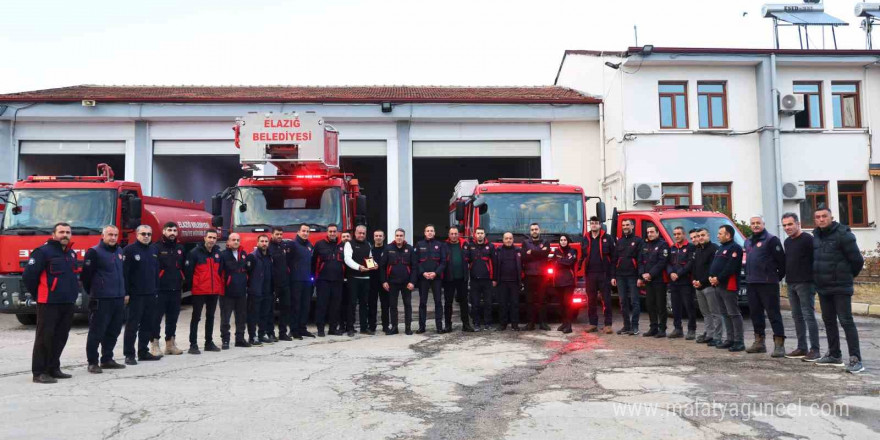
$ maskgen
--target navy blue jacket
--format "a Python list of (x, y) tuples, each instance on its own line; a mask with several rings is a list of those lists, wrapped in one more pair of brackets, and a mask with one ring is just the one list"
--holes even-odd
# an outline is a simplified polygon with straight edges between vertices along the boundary
[(765, 230), (760, 233), (754, 235), (745, 241), (744, 251), (746, 256), (746, 283), (761, 283), (778, 284), (785, 276), (785, 254), (780, 240), (775, 236)]
[(496, 247), (490, 242), (486, 241), (482, 244), (478, 244), (474, 242), (467, 243), (465, 250), (466, 261), (469, 266), (470, 278), (477, 280), (495, 280), (495, 263)]
[[(545, 268), (549, 265), (548, 256), (550, 249), (550, 245), (549, 241), (540, 239), (533, 241), (530, 236), (527, 240), (522, 243), (522, 256), (524, 264), (524, 271), (526, 276), (543, 276)], [(531, 254), (527, 253), (531, 250)]]
[(734, 292), (738, 292), (739, 288), (739, 277), (742, 266), (742, 247), (737, 244), (733, 239), (728, 242), (720, 245), (716, 253), (709, 270), (709, 277), (718, 277), (718, 288)]
[(507, 247), (503, 245), (495, 250), (495, 264), (496, 270), (494, 280), (500, 282), (513, 282), (522, 283), (523, 269), (523, 258), (524, 252), (519, 248), (513, 246)]
[(246, 258), (248, 254), (243, 250), (239, 248), (238, 253), (238, 259), (236, 259), (235, 251), (227, 248), (220, 255), (223, 267), (225, 282), (225, 288), (224, 295), (230, 297), (242, 297), (246, 296), (248, 287), (248, 278)]
[[(592, 236), (592, 232), (588, 232), (582, 239), (582, 253), (579, 265), (585, 269), (585, 272), (601, 273), (608, 274), (612, 271), (613, 263), (612, 263), (615, 244), (615, 240), (608, 234), (606, 234), (604, 230), (600, 230), (598, 236), (594, 239)], [(602, 267), (592, 267), (590, 264), (593, 240), (598, 240), (598, 247), (602, 264)]]
[(290, 281), (303, 282), (307, 282), (312, 281), (312, 256), (314, 247), (308, 239), (304, 240), (297, 236), (292, 240), (288, 246), (289, 250), (287, 257), (290, 276)]
[(89, 295), (91, 299), (100, 299), (123, 298), (125, 294), (125, 285), (123, 267), (123, 251), (118, 245), (110, 246), (102, 242), (86, 251), (80, 279), (84, 289)]
[(692, 285), (693, 276), (694, 260), (696, 252), (696, 247), (685, 240), (681, 245), (674, 243), (669, 249), (669, 255), (667, 268), (667, 272), (670, 276), (673, 272), (679, 276), (676, 281), (669, 280), (671, 284), (679, 286), (683, 285), (688, 286)]
[(274, 288), (285, 288), (290, 286), (290, 271), (288, 267), (287, 256), (289, 252), (289, 246), (288, 242), (276, 243), (274, 240), (269, 243), (268, 251), (272, 260), (272, 280)]
[[(376, 264), (381, 264), (384, 254), (386, 246), (375, 246), (375, 242), (370, 251), (371, 256)], [(381, 272), (384, 270), (381, 266), (378, 270), (374, 270), (369, 272), (371, 282), (371, 286), (376, 286), (381, 284)]]
[(145, 245), (137, 241), (124, 248), (123, 254), (126, 295), (132, 296), (137, 295), (156, 295), (158, 292), (159, 265), (158, 264), (158, 251), (154, 245)]
[(257, 297), (261, 297), (265, 294), (272, 295), (272, 258), (268, 251), (264, 254), (257, 248), (253, 253), (247, 255), (246, 260), (246, 267), (248, 274), (248, 294)]
[(158, 291), (173, 292), (181, 291), (184, 280), (184, 268), (186, 256), (184, 247), (175, 240), (173, 241), (168, 240), (163, 237), (161, 241), (154, 243), (158, 251), (159, 267), (159, 278)]
[(315, 280), (334, 281), (343, 281), (345, 265), (344, 260), (344, 244), (338, 240), (332, 242), (326, 239), (317, 242), (314, 246), (312, 261), (312, 268), (315, 274)]
[(74, 304), (79, 294), (79, 284), (77, 278), (78, 269), (75, 251), (72, 250), (72, 241), (66, 249), (62, 249), (60, 242), (50, 239), (44, 245), (34, 250), (31, 254), (22, 277), (25, 285), (32, 294), (36, 294), (37, 302), (43, 304), (47, 303), (56, 304)]
[(612, 254), (612, 260), (611, 275), (619, 277), (638, 277), (642, 274), (638, 272), (638, 259), (642, 249), (643, 243), (642, 238), (633, 234), (628, 235), (624, 235), (617, 239)]
[(553, 284), (554, 287), (567, 287), (575, 285), (575, 278), (576, 264), (578, 260), (578, 251), (574, 248), (569, 246), (565, 248), (559, 248), (556, 253), (556, 257), (553, 262), (554, 263)]
[(669, 254), (669, 248), (666, 241), (661, 236), (653, 241), (644, 240), (638, 261), (639, 267), (638, 273), (640, 278), (645, 272), (651, 275), (651, 281), (643, 280), (647, 283), (664, 283), (668, 282), (668, 275), (666, 271)]
[(415, 248), (418, 263), (417, 272), (418, 276), (422, 277), (425, 272), (435, 272), (438, 280), (442, 278), (444, 274), (448, 250), (446, 244), (435, 239), (423, 240), (418, 242)]
[(386, 246), (380, 264), (379, 274), (380, 278), (380, 282), (392, 284), (403, 285), (410, 283), (415, 284), (417, 280), (417, 276), (415, 268), (418, 263), (417, 257), (413, 247), (405, 242), (399, 247), (393, 242)]

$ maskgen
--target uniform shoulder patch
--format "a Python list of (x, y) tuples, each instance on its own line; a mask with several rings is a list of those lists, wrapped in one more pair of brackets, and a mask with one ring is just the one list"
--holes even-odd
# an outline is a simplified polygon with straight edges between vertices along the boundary
[(733, 252), (732, 255), (733, 258), (736, 258), (737, 257), (737, 253), (735, 252)]
[(135, 254), (134, 258), (136, 261), (140, 261), (141, 259), (140, 254)]
[(35, 260), (34, 258), (30, 258), (28, 261), (28, 265), (33, 265), (35, 264)]

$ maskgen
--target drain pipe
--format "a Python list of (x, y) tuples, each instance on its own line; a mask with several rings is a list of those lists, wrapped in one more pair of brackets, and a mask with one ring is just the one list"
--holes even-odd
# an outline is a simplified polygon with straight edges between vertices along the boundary
[(772, 117), (772, 130), (775, 168), (775, 185), (776, 209), (774, 223), (776, 227), (775, 233), (778, 237), (782, 231), (781, 218), (783, 209), (782, 198), (782, 176), (781, 153), (780, 125), (779, 110), (779, 92), (777, 86), (777, 62), (775, 53), (771, 53), (770, 57), (771, 79), (771, 89), (772, 101), (771, 105)]

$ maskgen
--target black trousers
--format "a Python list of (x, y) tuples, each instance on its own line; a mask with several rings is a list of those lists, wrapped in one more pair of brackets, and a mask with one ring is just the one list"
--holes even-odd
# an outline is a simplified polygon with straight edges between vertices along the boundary
[(368, 326), (371, 331), (375, 331), (377, 327), (377, 311), (381, 316), (382, 330), (389, 329), (389, 318), (388, 303), (389, 299), (388, 292), (383, 289), (377, 276), (370, 279), (369, 302), (369, 317)]
[(572, 299), (574, 290), (574, 286), (554, 287), (556, 294), (560, 299), (562, 306), (562, 324), (571, 324), (577, 310), (572, 303)]
[(192, 295), (192, 304), (193, 308), (190, 326), (190, 331), (189, 340), (191, 345), (198, 343), (198, 326), (201, 316), (203, 308), (205, 309), (205, 342), (212, 342), (214, 319), (219, 297), (216, 293), (211, 295)]
[(467, 287), (467, 279), (460, 279), (443, 283), (444, 297), (444, 315), (446, 327), (452, 329), (453, 300), (459, 303), (460, 315), (461, 322), (465, 326), (471, 326), (470, 322)]
[(588, 297), (588, 319), (590, 325), (598, 325), (598, 315), (599, 295), (601, 294), (602, 309), (605, 326), (612, 326), (612, 312), (611, 291), (609, 279), (602, 273), (588, 273), (586, 276), (586, 290)]
[(266, 292), (259, 300), (259, 335), (274, 335), (274, 317), (275, 297), (272, 292)]
[(359, 326), (361, 331), (368, 331), (368, 306), (367, 302), (369, 295), (369, 279), (353, 278), (348, 279), (348, 306), (346, 320), (346, 331), (355, 331), (355, 309), (359, 307)]
[(496, 295), (499, 305), (499, 324), (503, 326), (510, 324), (515, 326), (519, 324), (519, 306), (520, 300), (519, 296), (520, 290), (520, 283), (515, 281), (499, 281), (496, 290)]
[(291, 281), (291, 318), (290, 329), (291, 333), (302, 334), (307, 333), (307, 326), (312, 296), (314, 288), (313, 284), (309, 281)]
[(74, 312), (74, 304), (37, 304), (37, 314), (36, 332), (32, 357), (32, 372), (34, 376), (51, 373), (60, 370), (60, 358), (69, 336)]
[[(86, 346), (87, 361), (91, 365), (98, 364), (99, 360), (102, 364), (113, 360), (113, 352), (125, 319), (125, 309), (124, 298), (95, 299), (89, 300), (89, 328)], [(100, 344), (101, 350), (100, 360), (98, 350)]]
[(780, 288), (778, 283), (749, 283), (747, 286), (747, 293), (750, 315), (753, 325), (754, 333), (763, 336), (765, 335), (766, 327), (765, 313), (770, 322), (774, 336), (780, 336), (784, 337), (784, 327), (781, 314), (780, 305)]
[(478, 326), (487, 325), (491, 324), (492, 305), (492, 281), (487, 279), (470, 279), (470, 301), (474, 324)]
[(244, 340), (244, 336), (247, 319), (247, 296), (233, 297), (223, 296), (220, 298), (221, 320), (220, 328), (222, 341), (230, 341), (230, 330), (231, 328), (230, 321), (231, 316), (234, 312), (235, 318), (235, 340), (238, 341)]
[(388, 293), (388, 308), (390, 329), (398, 329), (398, 298), (402, 297), (404, 308), (404, 320), (406, 329), (411, 329), (412, 319), (412, 291), (406, 288), (406, 284), (389, 284), (390, 290)]
[(526, 276), (525, 279), (529, 317), (529, 324), (539, 323), (543, 325), (546, 321), (547, 307), (547, 295), (548, 285), (545, 277), (539, 275), (537, 276)]
[(316, 280), (316, 287), (317, 294), (315, 319), (318, 330), (324, 330), (325, 325), (329, 320), (329, 327), (330, 331), (336, 331), (339, 327), (339, 310), (343, 293), (343, 280), (334, 281)]
[[(341, 330), (345, 332), (348, 327), (348, 311), (350, 300), (349, 282), (346, 278), (343, 283), (343, 290), (338, 316), (339, 316), (338, 320)], [(353, 327), (354, 323), (351, 323), (352, 327)]]
[(673, 325), (675, 329), (682, 330), (682, 324), (683, 314), (686, 313), (688, 320), (688, 331), (696, 331), (696, 308), (695, 304), (696, 294), (694, 287), (691, 285), (683, 285), (669, 284), (669, 292), (671, 296), (671, 302), (673, 313)]
[(279, 335), (283, 335), (288, 333), (288, 330), (291, 325), (291, 290), (289, 286), (285, 286), (283, 287), (275, 287), (275, 297), (277, 300), (279, 313), (278, 326)]
[(165, 340), (168, 341), (176, 336), (176, 328), (181, 306), (181, 291), (159, 291), (157, 302), (153, 331), (151, 339), (159, 339), (161, 336), (161, 323), (164, 315), (165, 323)]
[(419, 279), (419, 330), (425, 330), (427, 318), (427, 311), (428, 291), (431, 290), (433, 295), (435, 309), (435, 325), (437, 331), (441, 330), (443, 326), (442, 286), (439, 276), (433, 280), (429, 280), (422, 278)]
[(649, 317), (650, 329), (665, 332), (667, 328), (668, 313), (667, 312), (667, 284), (660, 281), (654, 281), (646, 284), (646, 306)]
[[(260, 334), (264, 334), (266, 329), (261, 308), (263, 305), (263, 296), (247, 295), (246, 299), (247, 307), (247, 311), (246, 316), (248, 337), (252, 339), (258, 338)], [(257, 331), (259, 325), (259, 334)], [(271, 307), (271, 302), (268, 306)]]
[(848, 354), (862, 360), (860, 350), (858, 332), (854, 322), (851, 308), (852, 298), (850, 295), (824, 295), (820, 294), (819, 297), (823, 322), (825, 327), (829, 348), (829, 353), (835, 357), (841, 357), (838, 323), (843, 327), (848, 348)]
[[(131, 357), (149, 352), (149, 342), (153, 332), (157, 301), (157, 295), (131, 295), (129, 301), (125, 326), (123, 352), (126, 357)], [(135, 351), (135, 342), (137, 339), (137, 351)]]

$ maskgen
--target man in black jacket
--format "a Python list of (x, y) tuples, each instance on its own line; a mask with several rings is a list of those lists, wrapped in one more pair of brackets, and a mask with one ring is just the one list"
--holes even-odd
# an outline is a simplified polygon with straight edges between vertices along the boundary
[(637, 285), (646, 288), (646, 305), (650, 322), (650, 330), (642, 336), (647, 337), (654, 337), (659, 338), (666, 337), (667, 319), (668, 319), (666, 306), (667, 286), (668, 275), (666, 271), (669, 254), (668, 246), (665, 240), (661, 238), (658, 229), (655, 225), (648, 225), (647, 230), (647, 239), (644, 243), (638, 260), (640, 277)]
[(183, 353), (176, 345), (176, 328), (181, 306), (181, 295), (184, 278), (183, 273), (186, 257), (184, 247), (177, 241), (178, 231), (178, 225), (174, 222), (168, 222), (162, 227), (163, 239), (155, 243), (159, 257), (159, 273), (158, 296), (151, 345), (151, 353), (155, 355), (161, 354), (159, 344), (161, 333), (161, 323), (164, 315), (165, 323), (165, 355), (179, 355)]
[(399, 227), (395, 232), (394, 241), (386, 246), (380, 265), (379, 276), (383, 289), (388, 292), (389, 304), (389, 317), (390, 329), (385, 333), (390, 335), (399, 333), (398, 326), (398, 297), (402, 296), (404, 307), (405, 332), (408, 336), (413, 334), (411, 327), (412, 317), (411, 295), (417, 280), (416, 268), (419, 263), (414, 248), (405, 242), (405, 231)]
[(519, 294), (523, 287), (522, 281), (523, 269), (523, 255), (521, 249), (514, 247), (513, 233), (505, 232), (502, 237), (503, 245), (496, 250), (495, 257), (495, 280), (498, 286), (497, 291), (499, 306), (499, 318), (498, 331), (504, 331), (510, 323), (514, 331), (520, 331), (519, 325)]
[[(375, 270), (370, 272), (369, 306), (368, 326), (370, 331), (375, 332), (377, 328), (377, 302), (378, 304), (378, 312), (381, 317), (382, 331), (387, 334), (389, 330), (388, 299), (388, 292), (382, 288), (379, 274), (380, 270)], [(373, 245), (371, 249), (371, 256), (374, 262), (378, 265), (381, 260), (385, 250), (385, 236), (384, 231), (378, 229), (373, 232)]]
[(225, 285), (224, 295), (220, 298), (221, 320), (220, 330), (221, 334), (221, 349), (225, 350), (229, 349), (230, 341), (230, 318), (234, 312), (235, 318), (235, 347), (251, 347), (244, 337), (246, 324), (248, 276), (247, 271), (247, 253), (240, 249), (240, 234), (232, 233), (228, 236), (226, 249), (220, 253), (223, 266)]
[(495, 266), (495, 246), (486, 239), (485, 228), (477, 227), (474, 234), (474, 241), (466, 245), (466, 257), (468, 264), (468, 270), (470, 278), (470, 289), (469, 293), (475, 330), (490, 331), (492, 307), (492, 289), (498, 285), (494, 278)]
[(136, 230), (136, 242), (125, 247), (123, 254), (126, 295), (129, 299), (128, 306), (128, 315), (125, 327), (123, 352), (124, 351), (126, 365), (136, 365), (135, 352), (135, 343), (137, 339), (137, 358), (141, 361), (152, 361), (160, 359), (161, 355), (155, 356), (149, 352), (148, 344), (153, 332), (155, 310), (157, 302), (159, 273), (158, 266), (158, 250), (151, 244), (152, 230), (148, 225), (141, 225)]
[[(795, 324), (797, 339), (797, 348), (785, 356), (794, 360), (799, 358), (807, 362), (816, 362), (820, 357), (819, 338), (818, 327), (814, 309), (815, 297), (815, 287), (813, 283), (813, 236), (802, 230), (797, 214), (789, 212), (783, 215), (782, 223), (784, 230), (788, 236), (784, 242), (786, 261), (786, 281), (788, 288), (788, 296), (791, 308), (792, 319)], [(807, 336), (809, 330), (809, 346)]]
[(428, 290), (432, 291), (435, 308), (435, 323), (437, 333), (443, 333), (442, 280), (447, 259), (447, 245), (435, 239), (435, 225), (427, 224), (424, 230), (425, 239), (418, 242), (415, 248), (418, 263), (417, 270), (419, 282), (419, 327), (416, 333), (423, 334), (426, 330)]
[[(89, 329), (86, 347), (89, 373), (101, 374), (103, 369), (120, 369), (126, 367), (113, 360), (113, 350), (124, 322), (125, 302), (125, 288), (123, 270), (123, 257), (122, 250), (117, 244), (119, 232), (117, 227), (110, 225), (103, 227), (101, 242), (86, 252), (80, 278), (85, 292), (89, 294)], [(102, 347), (99, 367), (98, 346)]]
[(312, 262), (317, 294), (315, 318), (317, 329), (317, 336), (325, 337), (325, 323), (329, 322), (329, 335), (340, 336), (344, 333), (339, 329), (339, 310), (343, 293), (344, 264), (343, 260), (344, 250), (344, 244), (338, 241), (338, 226), (330, 223), (327, 227), (327, 238), (315, 243)]
[(674, 244), (669, 250), (669, 256), (667, 270), (670, 280), (669, 289), (671, 296), (674, 329), (668, 338), (680, 338), (684, 336), (682, 325), (683, 312), (687, 313), (688, 323), (688, 329), (686, 340), (695, 340), (696, 324), (695, 295), (694, 287), (692, 283), (694, 262), (695, 245), (687, 241), (685, 237), (685, 231), (683, 227), (679, 226), (673, 229)]
[(854, 291), (853, 282), (863, 268), (864, 260), (857, 245), (855, 237), (850, 228), (833, 220), (830, 210), (824, 206), (815, 212), (814, 217), (817, 228), (814, 231), (814, 255), (813, 272), (814, 280), (819, 295), (823, 321), (825, 325), (829, 348), (828, 353), (816, 363), (820, 365), (844, 366), (841, 355), (837, 321), (843, 327), (848, 347), (849, 361), (845, 369), (852, 374), (864, 371), (860, 351), (858, 333), (852, 315), (851, 304)]
[[(696, 290), (697, 299), (704, 317), (705, 332), (696, 339), (696, 343), (705, 343), (710, 346), (715, 346), (723, 342), (724, 323), (729, 320), (719, 289), (711, 285), (709, 278), (710, 268), (718, 248), (710, 239), (708, 229), (700, 228), (695, 233), (696, 246), (694, 260), (692, 285)], [(730, 336), (730, 329), (728, 328), (728, 336)]]
[[(276, 302), (279, 312), (279, 335), (275, 336), (273, 323), (273, 329), (266, 337), (276, 343), (278, 340), (292, 341), (286, 330), (291, 321), (291, 304), (290, 281), (289, 271), (287, 263), (287, 255), (289, 251), (288, 244), (284, 242), (283, 233), (283, 228), (279, 226), (274, 226), (272, 232), (272, 238), (268, 251), (271, 256), (273, 265), (272, 278), (274, 299), (272, 303), (274, 308)], [(274, 316), (274, 310), (269, 312)]]
[(253, 253), (249, 254), (246, 258), (246, 263), (248, 274), (248, 297), (247, 323), (249, 338), (249, 343), (253, 346), (261, 346), (263, 342), (272, 343), (272, 340), (267, 338), (267, 334), (271, 332), (273, 327), (272, 304), (274, 300), (272, 293), (272, 258), (268, 251), (270, 239), (267, 235), (260, 234), (257, 238), (257, 246)]
[(536, 319), (540, 330), (551, 330), (546, 323), (546, 311), (547, 305), (546, 296), (549, 285), (546, 270), (549, 265), (548, 256), (550, 252), (550, 242), (541, 238), (541, 230), (538, 223), (532, 223), (529, 228), (529, 239), (523, 242), (522, 248), (528, 309), (528, 323), (525, 330), (531, 331), (536, 328)]
[(623, 321), (623, 326), (616, 334), (639, 335), (640, 297), (637, 281), (639, 277), (638, 270), (638, 259), (642, 249), (643, 243), (642, 239), (634, 234), (634, 221), (630, 219), (621, 220), (622, 236), (616, 241), (612, 255), (611, 278), (612, 286), (617, 287)]
[(784, 357), (784, 326), (782, 320), (780, 308), (780, 291), (779, 282), (785, 277), (785, 255), (780, 240), (765, 229), (764, 220), (759, 216), (752, 216), (750, 220), (750, 225), (753, 235), (746, 240), (744, 248), (747, 290), (750, 312), (755, 338), (754, 344), (745, 351), (749, 353), (766, 353), (765, 334), (765, 310), (773, 331), (774, 347), (772, 357)]
[(718, 239), (721, 244), (716, 252), (709, 270), (709, 283), (719, 291), (729, 320), (726, 325), (729, 330), (725, 341), (714, 346), (718, 349), (727, 349), (731, 352), (737, 352), (745, 350), (743, 328), (743, 320), (738, 306), (739, 276), (742, 265), (742, 248), (734, 240), (735, 230), (730, 224), (719, 227), (718, 234)]
[(589, 333), (598, 331), (598, 316), (597, 309), (600, 293), (603, 308), (604, 324), (603, 333), (612, 334), (612, 320), (611, 285), (609, 280), (612, 267), (612, 257), (614, 250), (614, 238), (609, 236), (602, 228), (598, 217), (594, 216), (589, 220), (590, 230), (583, 238), (582, 245), (582, 257), (579, 264), (584, 270), (588, 300), (588, 313), (589, 325), (585, 331)]
[(77, 280), (77, 260), (75, 252), (71, 247), (71, 226), (67, 223), (60, 222), (53, 227), (52, 237), (42, 246), (31, 252), (22, 276), (23, 281), (29, 292), (36, 296), (36, 330), (32, 360), (33, 382), (47, 384), (73, 377), (60, 371), (60, 357), (68, 339), (74, 312), (74, 304), (79, 294), (79, 286)]

